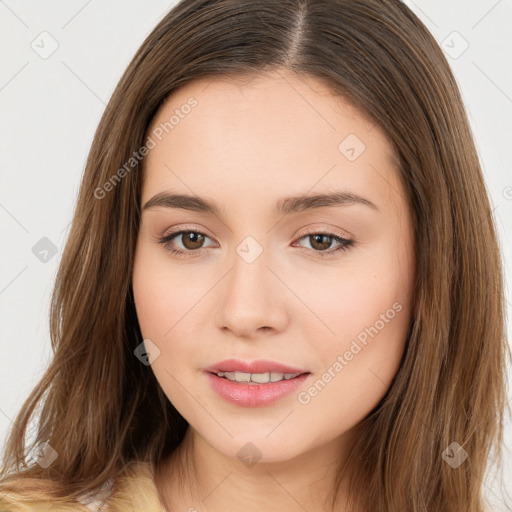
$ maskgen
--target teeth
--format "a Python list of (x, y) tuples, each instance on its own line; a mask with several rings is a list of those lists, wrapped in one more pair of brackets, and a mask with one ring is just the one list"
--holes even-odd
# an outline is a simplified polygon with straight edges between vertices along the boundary
[(289, 380), (301, 374), (287, 374), (275, 372), (270, 372), (255, 374), (246, 373), (236, 371), (238, 372), (219, 372), (216, 374), (220, 377), (224, 377), (229, 380), (238, 382), (243, 383), (251, 383), (264, 384), (270, 382), (275, 382), (283, 380)]

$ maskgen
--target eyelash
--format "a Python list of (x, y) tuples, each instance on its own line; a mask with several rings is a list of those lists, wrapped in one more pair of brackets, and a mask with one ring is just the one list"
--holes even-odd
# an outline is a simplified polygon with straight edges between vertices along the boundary
[[(303, 247), (298, 248), (304, 251), (309, 252), (313, 251), (317, 255), (322, 258), (332, 255), (341, 251), (346, 251), (354, 245), (354, 240), (350, 239), (346, 239), (340, 236), (324, 231), (308, 231), (298, 238), (298, 241), (309, 236), (320, 235), (328, 236), (340, 244), (340, 245), (333, 250), (325, 251), (317, 251), (313, 249), (310, 249)], [(204, 233), (200, 231), (191, 229), (186, 229), (171, 233), (159, 239), (158, 242), (167, 250), (173, 254), (187, 258), (195, 257), (195, 253), (200, 252), (202, 248), (195, 250), (189, 250), (185, 251), (171, 247), (170, 242), (177, 236), (188, 233), (195, 233), (210, 238)]]

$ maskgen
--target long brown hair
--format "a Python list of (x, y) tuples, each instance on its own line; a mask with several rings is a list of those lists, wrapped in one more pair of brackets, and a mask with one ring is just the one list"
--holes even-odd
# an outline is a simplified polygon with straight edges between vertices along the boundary
[[(8, 505), (27, 499), (65, 504), (85, 492), (97, 490), (108, 479), (118, 480), (133, 461), (147, 461), (155, 468), (180, 444), (188, 424), (162, 392), (150, 368), (134, 357), (134, 349), (142, 342), (131, 290), (131, 276), (140, 215), (141, 161), (129, 160), (147, 141), (147, 129), (163, 101), (179, 87), (199, 77), (242, 77), (281, 69), (320, 79), (385, 130), (397, 154), (397, 170), (404, 184), (414, 225), (417, 274), (411, 324), (400, 368), (385, 397), (361, 423), (363, 433), (339, 474), (349, 474), (354, 508), (366, 511), (421, 512), (484, 511), (483, 484), (490, 459), (500, 460), (506, 404), (506, 359), (510, 354), (505, 336), (504, 291), (500, 250), (485, 183), (458, 87), (441, 49), (420, 20), (399, 0), (182, 0), (163, 18), (138, 50), (113, 93), (96, 132), (86, 164), (73, 221), (56, 280), (50, 311), (51, 342), (54, 353), (50, 366), (19, 412), (6, 444), (0, 489)], [(37, 428), (32, 446), (47, 442), (59, 456), (46, 468), (26, 460), (25, 432), (39, 405)], [(447, 463), (444, 453), (469, 455), (457, 468)], [(332, 505), (336, 505), (336, 492), (333, 488)]]

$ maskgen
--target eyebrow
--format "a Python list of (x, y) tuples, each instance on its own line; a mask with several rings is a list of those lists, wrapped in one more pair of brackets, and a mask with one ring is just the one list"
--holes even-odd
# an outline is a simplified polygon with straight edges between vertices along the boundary
[[(377, 211), (381, 211), (379, 207), (369, 200), (365, 198), (347, 191), (337, 191), (337, 192), (308, 195), (305, 194), (291, 197), (286, 197), (279, 200), (276, 204), (276, 211), (284, 215), (295, 213), (310, 211), (319, 208), (326, 207), (347, 206), (357, 204), (361, 204), (369, 207)], [(156, 207), (175, 208), (207, 213), (220, 217), (222, 215), (219, 207), (211, 200), (195, 196), (184, 194), (175, 194), (167, 192), (160, 192), (147, 201), (143, 208), (144, 211)]]

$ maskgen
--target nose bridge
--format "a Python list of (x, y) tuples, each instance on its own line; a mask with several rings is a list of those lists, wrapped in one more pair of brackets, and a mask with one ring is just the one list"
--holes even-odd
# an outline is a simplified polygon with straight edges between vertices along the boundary
[(267, 266), (271, 266), (269, 255), (262, 245), (254, 237), (248, 236), (236, 247), (230, 262), (231, 271), (223, 289), (221, 302), (219, 306), (221, 317), (221, 326), (228, 327), (239, 335), (244, 332), (249, 334), (261, 327), (269, 327), (280, 329), (284, 316), (284, 311), (280, 302), (280, 295), (276, 287), (280, 285)]
[(235, 249), (232, 259), (232, 265), (233, 269), (230, 281), (230, 292), (237, 296), (237, 300), (242, 301), (251, 294), (256, 293), (260, 300), (264, 300), (269, 287), (268, 278), (269, 271), (267, 267), (269, 263), (269, 253), (265, 249), (262, 244), (252, 236), (246, 236)]

